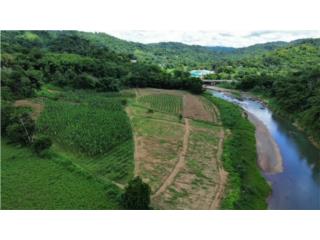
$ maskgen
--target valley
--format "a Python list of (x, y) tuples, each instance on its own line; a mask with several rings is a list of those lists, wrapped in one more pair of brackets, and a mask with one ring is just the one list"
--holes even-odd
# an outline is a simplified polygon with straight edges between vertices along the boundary
[[(302, 39), (289, 42), (274, 42), (239, 48), (200, 46), (169, 42), (165, 43), (145, 44), (130, 42), (101, 33), (90, 33), (74, 31), (1, 31), (1, 209), (104, 209), (169, 210), (250, 209), (299, 209), (318, 208), (319, 151), (307, 139), (319, 143), (320, 92), (319, 39)], [(251, 99), (243, 99), (243, 91), (268, 100), (268, 105), (273, 112)], [(214, 93), (202, 86), (207, 83), (216, 85)], [(292, 124), (304, 130), (308, 138), (294, 128)], [(225, 94), (226, 87), (230, 94)]]

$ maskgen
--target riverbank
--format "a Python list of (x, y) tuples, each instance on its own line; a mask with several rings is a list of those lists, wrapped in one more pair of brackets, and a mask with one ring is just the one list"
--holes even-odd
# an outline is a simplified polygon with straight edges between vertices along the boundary
[(279, 147), (274, 140), (271, 135), (266, 126), (256, 117), (252, 113), (247, 112), (249, 121), (254, 124), (256, 129), (255, 136), (256, 134), (256, 145), (258, 156), (258, 164), (262, 171), (265, 173), (273, 174), (282, 172), (283, 168), (282, 157), (280, 153)]
[(269, 98), (261, 94), (253, 92), (247, 93), (246, 91), (246, 94), (248, 94), (253, 98), (259, 101), (269, 108), (270, 109), (276, 114), (281, 117), (284, 118), (288, 119), (291, 123), (291, 124), (301, 131), (306, 134), (309, 140), (316, 148), (320, 149), (320, 139), (318, 140), (312, 135), (315, 133), (311, 133), (307, 128), (303, 127), (301, 123), (299, 122), (298, 118), (291, 114), (282, 110), (281, 108), (276, 102)]
[(277, 103), (268, 97), (264, 95), (254, 92), (246, 92), (238, 90), (232, 89), (223, 88), (214, 86), (206, 86), (205, 88), (211, 90), (209, 89), (222, 92), (227, 92), (231, 94), (235, 97), (238, 98), (240, 93), (240, 95), (244, 95), (250, 98), (258, 101), (267, 107), (280, 117), (290, 120), (291, 124), (301, 131), (306, 134), (309, 140), (316, 148), (320, 149), (320, 139), (318, 140), (312, 135), (315, 133), (310, 133), (310, 131), (304, 127), (302, 125), (297, 118), (291, 114), (287, 112), (284, 112)]
[(252, 123), (243, 115), (240, 107), (221, 99), (214, 97), (209, 94), (204, 94), (204, 96), (215, 104), (219, 109), (221, 116), (222, 123), (227, 133), (223, 151), (223, 164), (229, 175), (226, 194), (222, 203), (222, 209), (267, 209), (267, 199), (271, 192), (271, 188), (263, 177), (257, 164), (257, 153), (255, 135), (255, 129)]

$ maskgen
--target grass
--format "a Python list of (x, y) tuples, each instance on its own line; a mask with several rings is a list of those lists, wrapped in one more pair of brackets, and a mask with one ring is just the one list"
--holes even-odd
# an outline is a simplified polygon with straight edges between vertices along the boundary
[(45, 105), (44, 109), (36, 123), (37, 129), (36, 134), (48, 135), (54, 141), (48, 156), (40, 158), (27, 149), (5, 144), (3, 148), (2, 173), (4, 201), (2, 206), (7, 209), (119, 209), (119, 195), (121, 191), (113, 182), (125, 184), (133, 177), (134, 161), (134, 147), (130, 120), (124, 110), (127, 99), (133, 96), (132, 92), (116, 93), (101, 93), (81, 90), (73, 91), (46, 86), (38, 94), (38, 99)]
[(220, 110), (221, 118), (224, 128), (229, 129), (231, 132), (230, 136), (226, 139), (224, 144), (223, 159), (224, 168), (229, 172), (228, 190), (222, 204), (222, 209), (266, 209), (267, 205), (266, 200), (271, 191), (271, 188), (261, 174), (257, 164), (257, 157), (254, 126), (246, 119), (242, 117), (242, 113), (241, 108), (233, 104), (207, 94), (205, 96), (217, 106)]
[(142, 104), (150, 108), (151, 109), (161, 112), (178, 115), (181, 114), (182, 110), (182, 97), (180, 96), (164, 94), (155, 94), (151, 95), (148, 95), (140, 97), (138, 101)]
[[(104, 155), (96, 157), (87, 157), (83, 155), (71, 153), (66, 150), (63, 151), (68, 157), (72, 159), (72, 162), (80, 166), (90, 173), (102, 180), (106, 181), (110, 180), (125, 184), (127, 182), (133, 177), (133, 171), (134, 165), (133, 158), (134, 144), (132, 139), (131, 139), (115, 147)], [(59, 151), (62, 147), (58, 147)]]
[(9, 145), (2, 139), (1, 148), (1, 162), (2, 166), (1, 177), (1, 208), (4, 209), (95, 209), (119, 209), (118, 200), (117, 200), (120, 190), (115, 186), (110, 183), (104, 184), (98, 181), (89, 175), (82, 172), (71, 165), (68, 159), (65, 159), (57, 154), (49, 153), (45, 158), (40, 158), (33, 153), (30, 149), (23, 147)]

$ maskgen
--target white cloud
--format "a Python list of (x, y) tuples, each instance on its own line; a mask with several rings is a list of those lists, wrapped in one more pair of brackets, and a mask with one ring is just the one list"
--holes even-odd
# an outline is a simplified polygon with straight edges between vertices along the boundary
[(176, 42), (180, 42), (191, 45), (216, 46), (244, 47), (258, 43), (262, 43), (274, 41), (291, 41), (297, 39), (303, 38), (320, 37), (320, 31), (316, 30), (278, 31), (154, 31), (134, 30), (129, 31), (107, 31), (105, 32), (119, 38), (131, 41), (146, 43), (169, 42), (171, 41)]

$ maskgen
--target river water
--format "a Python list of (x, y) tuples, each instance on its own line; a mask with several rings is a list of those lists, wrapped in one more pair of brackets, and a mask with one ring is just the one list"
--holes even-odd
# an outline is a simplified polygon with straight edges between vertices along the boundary
[(227, 93), (210, 90), (214, 96), (221, 98), (239, 105), (245, 110), (252, 114), (262, 122), (266, 127), (279, 148), (283, 163), (283, 171), (280, 173), (271, 173), (262, 172), (267, 181), (271, 183), (272, 187), (272, 193), (268, 200), (268, 209), (320, 209), (320, 150), (310, 143), (306, 135), (300, 131), (287, 120), (279, 117), (275, 115), (261, 103), (255, 100), (248, 98), (244, 98), (240, 100)]

